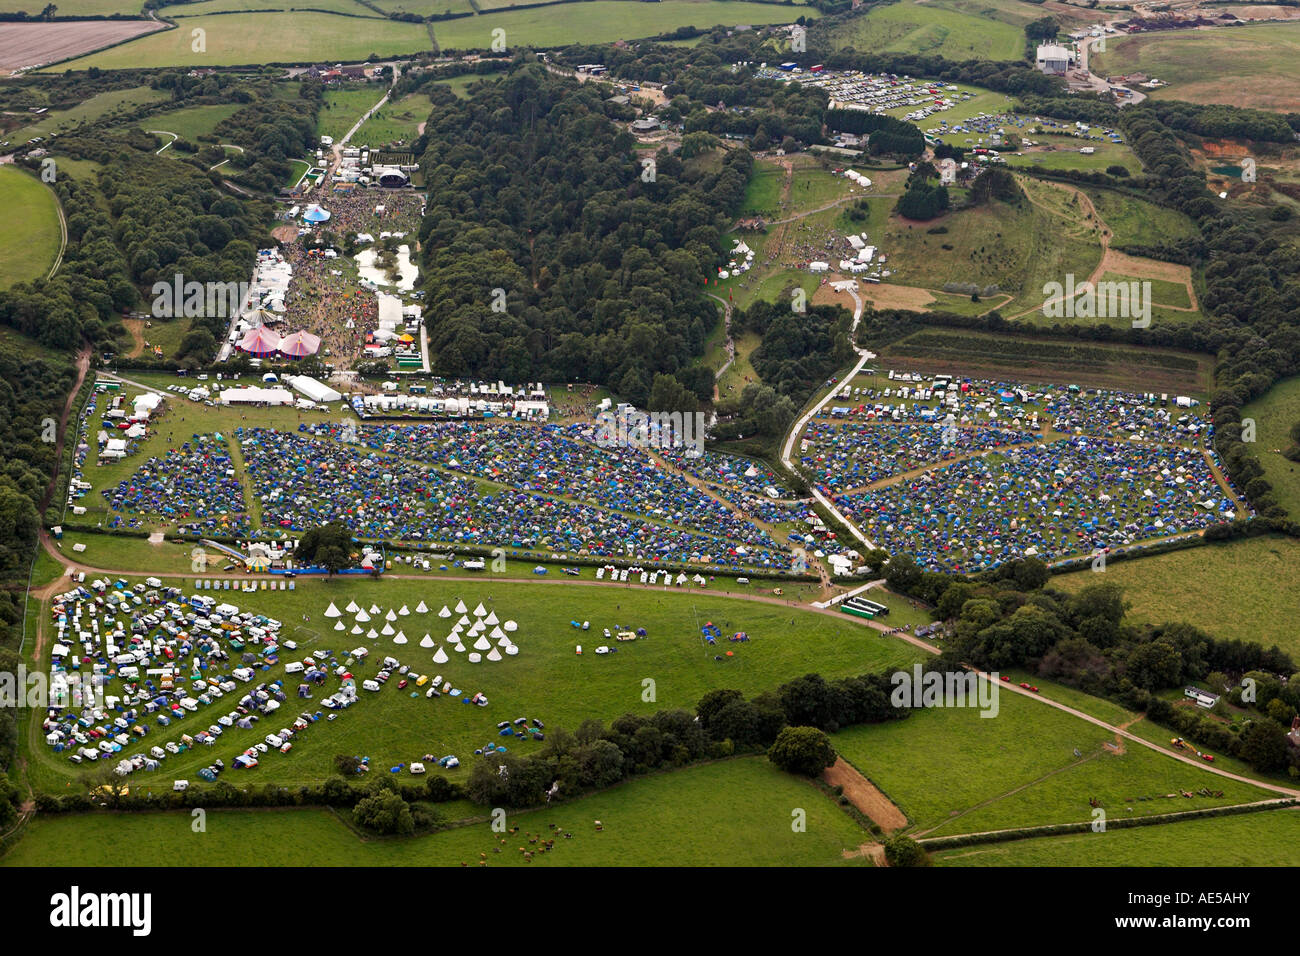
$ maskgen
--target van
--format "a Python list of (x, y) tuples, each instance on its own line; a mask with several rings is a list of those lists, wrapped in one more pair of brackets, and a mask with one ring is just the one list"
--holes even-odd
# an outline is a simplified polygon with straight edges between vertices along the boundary
[(301, 673), (304, 669), (304, 664), (300, 662), (291, 662), (285, 665), (285, 673)]
[(364, 690), (375, 692), (379, 691), (381, 685), (373, 679), (367, 679), (362, 684)]

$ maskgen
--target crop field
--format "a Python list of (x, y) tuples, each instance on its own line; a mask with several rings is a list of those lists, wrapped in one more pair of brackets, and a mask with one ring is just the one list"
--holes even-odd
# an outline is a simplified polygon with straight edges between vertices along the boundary
[(0, 206), (5, 212), (5, 227), (0, 233), (0, 289), (16, 282), (42, 278), (47, 274), (58, 252), (61, 239), (57, 200), (49, 187), (30, 174), (10, 166), (0, 166)]
[(1106, 53), (1093, 59), (1093, 70), (1103, 75), (1126, 74), (1140, 71), (1169, 85), (1148, 92), (1154, 97), (1198, 103), (1217, 103), (1242, 107), (1290, 112), (1300, 109), (1300, 92), (1296, 88), (1294, 65), (1300, 54), (1300, 22), (1259, 24), (1208, 30), (1180, 30), (1112, 40)]
[[(778, 603), (742, 602), (698, 591), (689, 598), (652, 589), (628, 589), (613, 596), (604, 588), (485, 580), (300, 580), (294, 591), (220, 592), (213, 597), (283, 621), (283, 635), (299, 647), (258, 674), (258, 682), (284, 678), (289, 689), (297, 680), (283, 671), (289, 660), (330, 649), (341, 662), (353, 647), (366, 646), (371, 656), (348, 665), (359, 681), (372, 677), (385, 654), (407, 662), (415, 672), (448, 680), (463, 693), (428, 699), (422, 687), (399, 688), (397, 675), (376, 694), (365, 690), (355, 705), (308, 727), (288, 754), (273, 753), (246, 778), (291, 784), (329, 777), (336, 753), (368, 756), (377, 769), (419, 760), (424, 753), (458, 754), (463, 766), (450, 773), (463, 779), (477, 749), (501, 741), (496, 723), (521, 716), (542, 720), (546, 727), (576, 730), (582, 721), (675, 708), (693, 709), (700, 696), (716, 686), (735, 687), (749, 696), (814, 669), (829, 678), (910, 665), (923, 652), (840, 613), (814, 613)], [(446, 639), (451, 620), (438, 617), (441, 606), (458, 607), (482, 604), (503, 621), (516, 620), (518, 656), (470, 664)], [(290, 695), (282, 721), (247, 730), (232, 727), (211, 746), (171, 756), (157, 773), (132, 775), (132, 785), (190, 775), (220, 756), (227, 762), (277, 727), (291, 723), (299, 710), (321, 707)], [(30, 773), (52, 789), (93, 774), (93, 764), (74, 767), (47, 748), (34, 721)], [(154, 746), (203, 729), (234, 706), (235, 699), (203, 705), (201, 712), (170, 727), (154, 727), (145, 742)], [(384, 614), (371, 614), (375, 627), (404, 633), (410, 642), (401, 646), (395, 634), (370, 639), (347, 611), (341, 633), (324, 613), (331, 602), (341, 609), (353, 601), (359, 608), (380, 607)], [(646, 637), (616, 645), (617, 653), (597, 655), (604, 628), (645, 628)], [(745, 630), (751, 641), (708, 646), (700, 631), (710, 621), (726, 635)], [(443, 664), (431, 662), (437, 651), (419, 646), (426, 631), (449, 660)], [(541, 745), (528, 738), (509, 741), (511, 751), (530, 753)], [(464, 704), (460, 700), (480, 692), (489, 699), (487, 708)], [(408, 608), (389, 627), (387, 611)], [(193, 578), (173, 581), (193, 593)], [(572, 620), (591, 622), (588, 632), (572, 626)], [(324, 687), (312, 691), (317, 701), (330, 692)], [(423, 601), (429, 612), (415, 611)]]
[(1211, 860), (1215, 866), (1259, 866), (1292, 867), (1297, 863), (1295, 848), (1300, 844), (1300, 809), (1285, 809), (1220, 818), (1194, 820), (1151, 826), (1037, 838), (937, 851), (931, 855), (935, 865), (961, 867), (1018, 866), (1072, 867), (1201, 867)]
[[(909, 816), (912, 836), (940, 836), (1017, 827), (1092, 820), (1089, 798), (1098, 799), (1109, 815), (1133, 816), (1205, 808), (1268, 798), (1266, 791), (1209, 774), (1129, 742), (1118, 752), (1105, 744), (1117, 745), (1113, 733), (1005, 690), (999, 694), (999, 715), (985, 719), (978, 710), (963, 708), (927, 708), (901, 721), (850, 728), (832, 735), (835, 747)], [(1194, 792), (1204, 787), (1225, 793), (1222, 797), (1167, 798), (1163, 795), (1182, 789)]]
[(112, 21), (6, 23), (0, 37), (0, 77), (21, 69), (43, 67), (143, 35), (162, 31), (162, 26), (150, 20), (120, 20)]
[(1258, 458), (1265, 471), (1265, 477), (1273, 487), (1273, 493), (1281, 505), (1294, 515), (1300, 513), (1300, 463), (1287, 458), (1284, 453), (1294, 447), (1290, 435), (1291, 430), (1300, 420), (1300, 376), (1280, 381), (1261, 397), (1243, 408), (1242, 417), (1256, 422), (1256, 442), (1251, 449)]
[[(38, 817), (15, 848), (0, 861), (3, 866), (40, 866), (56, 859), (63, 866), (146, 866), (181, 857), (191, 866), (301, 866), (303, 847), (312, 846), (314, 866), (455, 866), (486, 859), (489, 866), (790, 866), (871, 865), (862, 857), (844, 858), (872, 837), (810, 783), (777, 770), (762, 757), (749, 757), (637, 778), (618, 787), (548, 808), (508, 815), (508, 824), (522, 831), (504, 842), (485, 819), (404, 840), (362, 839), (329, 810), (267, 811), (211, 810), (207, 816), (208, 833), (194, 834), (189, 812), (112, 814)], [(572, 838), (559, 838), (551, 852), (535, 853), (529, 864), (518, 848), (528, 833), (550, 835), (551, 825)], [(467, 809), (463, 804), (433, 805), (448, 824)], [(743, 809), (719, 807), (720, 794), (743, 794)], [(807, 831), (792, 832), (792, 812), (799, 808), (806, 812)], [(115, 839), (101, 839), (105, 827), (112, 825)]]
[[(831, 43), (837, 48), (852, 47), (860, 51), (878, 50), (939, 56), (955, 61), (978, 58), (994, 60), (1015, 60), (1021, 57), (1025, 44), (1023, 25), (996, 18), (989, 18), (983, 11), (967, 13), (959, 10), (957, 4), (920, 4), (912, 0), (901, 0), (890, 5), (873, 8), (865, 14), (848, 19), (833, 30)], [(1017, 4), (1027, 10), (1034, 10), (1030, 4)]]
[[(288, 12), (296, 9), (302, 9), (303, 5), (293, 0), (199, 0), (192, 3), (178, 3), (164, 7), (159, 12), (170, 19), (199, 17), (218, 12), (245, 11), (263, 11), (278, 10)], [(353, 0), (312, 0), (309, 5), (312, 9), (341, 13), (358, 18), (383, 19), (375, 11)], [(354, 24), (357, 29), (362, 29), (362, 24)]]
[[(183, 19), (180, 27), (68, 63), (70, 69), (120, 69), (173, 66), (197, 67), (271, 63), (296, 63), (326, 61), (363, 61), (372, 57), (423, 52), (432, 49), (424, 25), (379, 19), (359, 21), (355, 18), (324, 13), (241, 13)], [(195, 30), (202, 30), (205, 43), (203, 52), (194, 51)]]
[[(140, 15), (143, 4), (134, 0), (66, 0), (66, 2), (57, 4), (58, 17), (108, 16), (118, 14), (135, 16)], [(32, 0), (0, 0), (0, 13), (26, 12), (30, 14), (39, 14), (45, 5), (36, 3)]]
[(1051, 586), (1070, 592), (1100, 581), (1122, 585), (1130, 619), (1143, 624), (1185, 620), (1221, 639), (1232, 639), (1278, 646), (1300, 661), (1300, 638), (1292, 624), (1300, 610), (1300, 543), (1286, 537), (1261, 537), (1182, 550), (1136, 560), (1109, 563), (1104, 574), (1087, 571), (1060, 575), (1052, 579)]

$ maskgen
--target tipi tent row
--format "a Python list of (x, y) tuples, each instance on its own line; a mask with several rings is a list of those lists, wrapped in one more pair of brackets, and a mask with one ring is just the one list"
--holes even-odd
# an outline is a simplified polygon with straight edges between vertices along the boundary
[[(451, 660), (447, 647), (454, 653), (465, 654), (468, 662), (499, 661), (505, 656), (516, 656), (520, 650), (511, 637), (519, 630), (515, 620), (501, 621), (494, 611), (488, 611), (480, 601), (471, 613), (464, 601), (458, 600), (454, 609), (446, 604), (436, 613), (438, 618), (446, 620), (456, 617), (441, 647), (427, 631), (419, 643), (420, 648), (434, 649), (433, 662), (441, 664)], [(403, 645), (410, 642), (403, 629), (394, 629), (393, 624), (413, 612), (405, 604), (396, 610), (384, 611), (374, 603), (367, 609), (352, 601), (341, 611), (332, 601), (324, 612), (324, 618), (335, 620), (334, 630), (375, 640), (382, 636), (392, 638), (394, 644)], [(377, 617), (384, 621), (382, 629), (361, 627)], [(428, 614), (431, 610), (422, 600), (415, 609), (416, 614)], [(343, 619), (345, 613), (353, 616), (351, 629)]]

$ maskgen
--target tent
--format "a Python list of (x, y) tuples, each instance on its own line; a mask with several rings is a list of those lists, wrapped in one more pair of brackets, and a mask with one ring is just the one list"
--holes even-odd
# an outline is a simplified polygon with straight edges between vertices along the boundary
[(238, 348), (252, 355), (259, 356), (271, 356), (279, 349), (281, 341), (280, 336), (272, 330), (264, 326), (259, 326), (246, 334), (238, 344)]
[(323, 208), (318, 204), (313, 204), (308, 206), (307, 210), (303, 214), (303, 221), (310, 223), (321, 223), (326, 221), (331, 218), (331, 213)]
[(324, 613), (325, 618), (337, 618), (341, 616), (341, 613), (332, 601)]
[(306, 331), (298, 331), (287, 336), (280, 342), (279, 351), (284, 355), (291, 358), (301, 358), (316, 354), (319, 349), (321, 341), (319, 337)]

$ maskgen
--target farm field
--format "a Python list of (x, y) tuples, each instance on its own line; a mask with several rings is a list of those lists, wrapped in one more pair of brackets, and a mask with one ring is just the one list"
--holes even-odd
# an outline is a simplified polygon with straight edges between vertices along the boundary
[[(979, 58), (993, 60), (1016, 60), (1022, 55), (1025, 42), (1022, 23), (1009, 22), (1000, 17), (989, 18), (986, 12), (962, 12), (956, 4), (920, 4), (912, 0), (900, 0), (896, 3), (873, 8), (867, 13), (844, 21), (832, 31), (831, 42), (835, 48), (852, 47), (860, 51), (878, 50), (939, 56), (955, 61)], [(1030, 4), (1016, 4), (1027, 11), (1036, 9)]]
[[(190, 866), (301, 866), (303, 846), (311, 846), (314, 866), (474, 866), (485, 853), (489, 866), (787, 866), (870, 865), (862, 856), (847, 861), (843, 854), (872, 838), (810, 782), (782, 773), (761, 757), (747, 757), (637, 778), (612, 789), (547, 808), (507, 815), (508, 823), (524, 832), (546, 833), (551, 823), (574, 837), (557, 840), (553, 851), (537, 854), (526, 864), (517, 848), (525, 839), (515, 834), (503, 848), (485, 815), (479, 821), (407, 839), (363, 839), (329, 810), (242, 811), (213, 809), (208, 815), (209, 834), (194, 835), (189, 812), (38, 817), (0, 866), (38, 866), (51, 859), (64, 866), (147, 866), (182, 856)], [(720, 812), (720, 794), (744, 794), (744, 812)], [(792, 810), (806, 810), (807, 832), (791, 832)], [(112, 842), (97, 838), (109, 824), (116, 835)], [(463, 804), (432, 806), (454, 814)], [(603, 823), (599, 832), (591, 824), (597, 818)]]
[[(163, 8), (158, 12), (171, 19), (197, 17), (219, 12), (242, 11), (254, 11), (263, 12), (271, 10), (290, 11), (303, 8), (294, 0), (198, 0), (192, 3), (176, 3)], [(360, 18), (381, 19), (381, 15), (354, 0), (311, 0), (310, 7), (314, 9), (341, 13)]]
[(1187, 549), (1130, 561), (1110, 562), (1103, 574), (1087, 571), (1057, 575), (1049, 585), (1070, 593), (1099, 580), (1123, 586), (1129, 620), (1142, 624), (1181, 620), (1193, 623), (1220, 639), (1250, 641), (1267, 647), (1275, 644), (1300, 661), (1300, 639), (1291, 623), (1300, 611), (1300, 542), (1281, 537), (1260, 537)]
[(0, 37), (0, 76), (8, 75), (18, 70), (44, 67), (150, 33), (160, 31), (162, 26), (150, 20), (95, 21), (69, 22), (6, 23)]
[[(474, 5), (468, 0), (382, 0), (374, 4), (389, 13), (408, 13), (424, 16), (440, 16), (450, 14), (459, 14), (474, 13)], [(487, 4), (479, 3), (481, 9), (488, 9)]]
[(1289, 112), (1300, 109), (1300, 95), (1294, 82), (1294, 64), (1300, 53), (1300, 22), (1258, 24), (1220, 29), (1172, 31), (1112, 40), (1106, 53), (1094, 56), (1091, 67), (1102, 76), (1140, 72), (1169, 84), (1149, 92), (1154, 98), (1179, 100), (1196, 103), (1212, 103)]
[[(684, 594), (631, 588), (614, 596), (603, 588), (495, 581), (320, 579), (299, 578), (295, 591), (220, 592), (221, 599), (284, 621), (285, 638), (298, 642), (297, 656), (329, 647), (341, 662), (351, 648), (365, 644), (372, 656), (351, 666), (359, 681), (371, 677), (384, 655), (394, 655), (422, 673), (442, 674), (466, 695), (484, 693), (492, 703), (486, 708), (464, 705), (454, 695), (431, 699), (397, 687), (397, 677), (377, 694), (367, 692), (333, 722), (321, 721), (295, 741), (292, 753), (274, 756), (246, 777), (251, 782), (273, 780), (287, 785), (329, 777), (336, 753), (362, 753), (384, 767), (419, 759), (424, 752), (457, 753), (463, 765), (451, 775), (463, 779), (484, 742), (498, 743), (497, 721), (522, 715), (542, 720), (547, 727), (574, 730), (586, 719), (607, 721), (620, 714), (693, 707), (713, 687), (728, 686), (751, 695), (814, 669), (830, 678), (911, 665), (923, 652), (843, 614), (819, 614), (783, 605), (740, 601), (706, 593)], [(435, 612), (462, 600), (469, 609), (480, 603), (519, 626), (513, 637), (521, 652), (498, 662), (467, 663), (445, 642), (448, 624)], [(423, 601), (430, 612), (399, 616), (394, 624), (411, 638), (408, 645), (336, 631), (323, 613), (331, 602), (341, 609), (354, 599), (360, 607), (415, 608)], [(213, 746), (170, 757), (155, 779), (192, 775), (219, 756), (229, 762), (270, 729), (231, 730)], [(33, 781), (54, 789), (93, 773), (93, 764), (74, 768), (34, 736), (28, 757)], [(231, 708), (215, 700), (193, 721), (154, 730), (148, 741), (154, 745), (200, 729)], [(593, 654), (604, 628), (645, 628), (647, 636), (604, 656)], [(706, 645), (699, 629), (710, 621), (728, 635), (742, 629), (751, 636), (747, 644)], [(427, 631), (451, 658), (445, 665), (430, 663), (435, 651), (417, 646)], [(540, 743), (511, 740), (511, 751), (530, 754)], [(258, 681), (281, 678), (286, 660), (258, 676)], [(590, 632), (573, 628), (570, 620), (591, 621)], [(193, 577), (174, 581), (193, 593)], [(146, 785), (147, 775), (132, 776), (132, 786)]]
[[(1104, 745), (1115, 743), (1113, 733), (1012, 692), (1001, 692), (998, 716), (984, 719), (976, 709), (930, 708), (913, 713), (906, 720), (849, 728), (833, 735), (834, 747), (906, 813), (911, 823), (909, 835), (952, 835), (996, 829), (1091, 820), (1090, 797), (1126, 816), (1223, 805), (1267, 798), (1268, 792), (1206, 773), (1131, 743), (1119, 754)], [(1177, 787), (1194, 791), (1204, 787), (1225, 792), (1223, 797), (1125, 802), (1129, 798), (1165, 794)]]
[(0, 208), (4, 209), (6, 226), (0, 233), (0, 289), (16, 282), (44, 278), (58, 253), (61, 239), (57, 198), (49, 187), (34, 176), (11, 166), (0, 166)]
[[(323, 61), (364, 61), (374, 53), (381, 57), (427, 51), (431, 49), (425, 25), (386, 20), (365, 21), (365, 30), (359, 30), (357, 18), (323, 13), (241, 13), (184, 19), (184, 29), (171, 30), (71, 62), (67, 69), (124, 69), (142, 67), (184, 66), (188, 67)], [(206, 52), (192, 51), (192, 30), (205, 30)]]
[(1092, 867), (1203, 866), (1208, 858), (1217, 866), (1259, 866), (1292, 867), (1300, 864), (1300, 809), (1286, 809), (1142, 827), (1027, 839), (991, 845), (979, 845), (936, 851), (930, 856), (935, 865), (961, 867), (1018, 866)]
[(1280, 504), (1293, 514), (1300, 514), (1300, 469), (1300, 464), (1285, 457), (1284, 453), (1293, 446), (1289, 432), (1300, 420), (1300, 376), (1279, 381), (1262, 397), (1242, 408), (1242, 418), (1256, 421), (1256, 444), (1251, 450), (1256, 454), (1265, 472), (1265, 477), (1272, 486), (1272, 492)]
[[(61, 17), (74, 17), (107, 16), (118, 14), (135, 16), (140, 15), (143, 3), (138, 3), (133, 0), (68, 0), (58, 5), (57, 15)], [(30, 0), (0, 0), (0, 13), (26, 12), (30, 14), (38, 14), (45, 4), (38, 4)]]
[(516, 11), (506, 10), (474, 17), (432, 23), (435, 38), (441, 51), (482, 49), (491, 45), (493, 29), (504, 29), (507, 47), (519, 46), (540, 48), (564, 45), (573, 41), (576, 30), (580, 30), (584, 43), (599, 43), (657, 35), (687, 25), (703, 28), (719, 25), (788, 23), (800, 15), (810, 18), (814, 15), (803, 7), (793, 8), (775, 4), (716, 0), (672, 0), (651, 4), (637, 4), (633, 11), (626, 0), (595, 0)]

